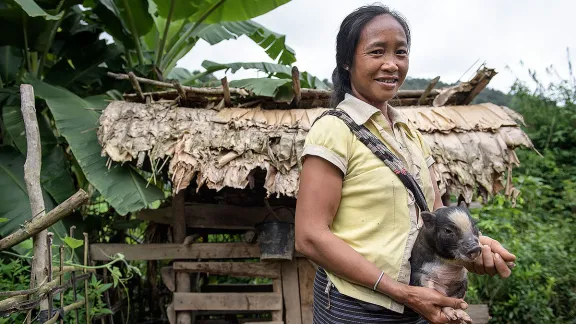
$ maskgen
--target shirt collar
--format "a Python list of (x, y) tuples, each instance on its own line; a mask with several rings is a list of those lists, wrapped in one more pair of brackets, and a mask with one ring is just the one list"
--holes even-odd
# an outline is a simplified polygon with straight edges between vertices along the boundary
[[(353, 121), (359, 125), (363, 125), (375, 114), (380, 112), (380, 110), (373, 106), (361, 100), (350, 94), (346, 93), (345, 95), (345, 99), (339, 104), (337, 108), (344, 110), (353, 120)], [(408, 129), (408, 125), (406, 117), (401, 112), (389, 105), (388, 104), (389, 116), (391, 117), (393, 126), (394, 126), (398, 123), (404, 124)]]

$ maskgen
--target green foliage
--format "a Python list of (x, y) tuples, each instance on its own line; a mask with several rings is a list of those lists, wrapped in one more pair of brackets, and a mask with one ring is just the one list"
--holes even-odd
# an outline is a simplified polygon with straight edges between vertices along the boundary
[(515, 206), (498, 195), (482, 208), (473, 212), (483, 233), (500, 241), (517, 256), (517, 265), (509, 279), (492, 278), (485, 276), (470, 275), (471, 286), (467, 298), (471, 303), (489, 303), (493, 323), (575, 323), (576, 313), (576, 243), (576, 166), (573, 162), (576, 158), (576, 105), (576, 83), (571, 75), (569, 80), (560, 80), (544, 88), (533, 74), (537, 89), (531, 91), (525, 84), (517, 83), (512, 89), (512, 107), (523, 115), (527, 125), (525, 129), (540, 154), (530, 150), (523, 150), (518, 153), (522, 166), (517, 169), (514, 184), (522, 192)]

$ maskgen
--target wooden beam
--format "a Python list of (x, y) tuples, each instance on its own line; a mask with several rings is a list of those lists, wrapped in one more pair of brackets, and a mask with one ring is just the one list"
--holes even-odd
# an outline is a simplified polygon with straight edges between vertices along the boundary
[(90, 245), (90, 252), (92, 260), (97, 261), (110, 261), (110, 257), (118, 253), (122, 253), (125, 257), (125, 259), (130, 261), (137, 260), (163, 260), (186, 259), (231, 259), (254, 258), (259, 258), (260, 254), (259, 246), (255, 244), (239, 243), (195, 243), (190, 245), (174, 244), (140, 244), (136, 245), (130, 244), (112, 244), (100, 243)]
[(470, 92), (466, 98), (462, 103), (462, 105), (466, 105), (470, 104), (479, 93), (483, 90), (484, 90), (491, 80), (491, 78), (487, 77), (483, 77), (479, 82)]
[(280, 278), (280, 263), (248, 262), (174, 262), (173, 269), (177, 272), (206, 272), (212, 274), (216, 274), (233, 276), (254, 277), (276, 278)]
[(209, 284), (201, 287), (201, 291), (204, 293), (261, 293), (274, 292), (272, 284)]
[[(254, 229), (254, 225), (260, 222), (265, 218), (269, 211), (266, 207), (247, 207), (230, 205), (208, 204), (187, 204), (185, 207), (186, 223), (189, 228), (199, 228), (203, 229), (210, 228), (237, 230), (249, 230)], [(152, 210), (149, 209), (140, 211), (137, 215), (137, 218), (163, 224), (172, 224), (172, 220), (171, 207)], [(286, 221), (293, 220), (292, 212), (282, 207), (277, 212), (281, 219)]]
[(288, 261), (282, 262), (282, 293), (284, 297), (286, 324), (302, 324), (302, 320), (300, 300), (300, 293), (298, 275), (297, 262), (296, 258), (292, 261)]
[[(284, 324), (284, 322), (282, 321), (270, 321), (267, 319), (243, 318), (245, 319), (239, 318), (241, 319), (237, 319), (237, 323), (242, 324)], [(223, 319), (208, 319), (206, 320), (196, 320), (195, 324), (230, 324), (231, 322), (227, 320)]]
[(282, 309), (282, 295), (275, 293), (180, 293), (178, 292), (174, 294), (174, 306), (176, 311), (197, 310), (238, 310), (242, 311), (252, 310), (257, 311), (274, 310), (278, 310)]
[(81, 189), (63, 202), (47, 213), (41, 213), (28, 222), (24, 223), (18, 230), (11, 234), (0, 240), (0, 251), (7, 249), (43, 231), (74, 211), (74, 210), (82, 205), (89, 197), (87, 193)]
[(418, 105), (422, 105), (426, 104), (428, 96), (429, 96), (431, 92), (438, 82), (440, 78), (440, 76), (437, 76), (437, 77), (430, 81), (430, 82), (420, 97), (418, 101)]

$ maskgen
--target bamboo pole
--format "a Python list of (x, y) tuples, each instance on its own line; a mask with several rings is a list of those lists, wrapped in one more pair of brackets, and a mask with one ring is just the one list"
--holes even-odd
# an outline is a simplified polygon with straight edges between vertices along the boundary
[(88, 199), (88, 195), (84, 190), (80, 189), (79, 191), (62, 203), (46, 214), (43, 212), (41, 213), (30, 221), (25, 223), (24, 226), (1, 240), (0, 241), (0, 251), (3, 250), (8, 249), (32, 236), (44, 231), (64, 217), (70, 214), (73, 210), (77, 208)]
[[(24, 177), (31, 206), (32, 218), (45, 216), (45, 208), (40, 181), (41, 161), (41, 147), (38, 123), (36, 115), (34, 90), (32, 86), (27, 84), (20, 85), (21, 101), (21, 110), (25, 125), (27, 144), (27, 154), (24, 166)], [(46, 255), (47, 247), (47, 229), (39, 231), (34, 237), (33, 242), (33, 250), (34, 256), (32, 268), (36, 282), (41, 282), (45, 280), (47, 275), (47, 259)], [(48, 300), (45, 300), (40, 303), (40, 311), (48, 311)]]

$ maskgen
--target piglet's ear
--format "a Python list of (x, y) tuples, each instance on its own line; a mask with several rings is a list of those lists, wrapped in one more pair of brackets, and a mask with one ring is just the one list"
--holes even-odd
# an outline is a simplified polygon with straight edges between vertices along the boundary
[(436, 216), (434, 213), (426, 211), (424, 211), (420, 214), (424, 222), (425, 227), (430, 228), (434, 227), (436, 218)]

